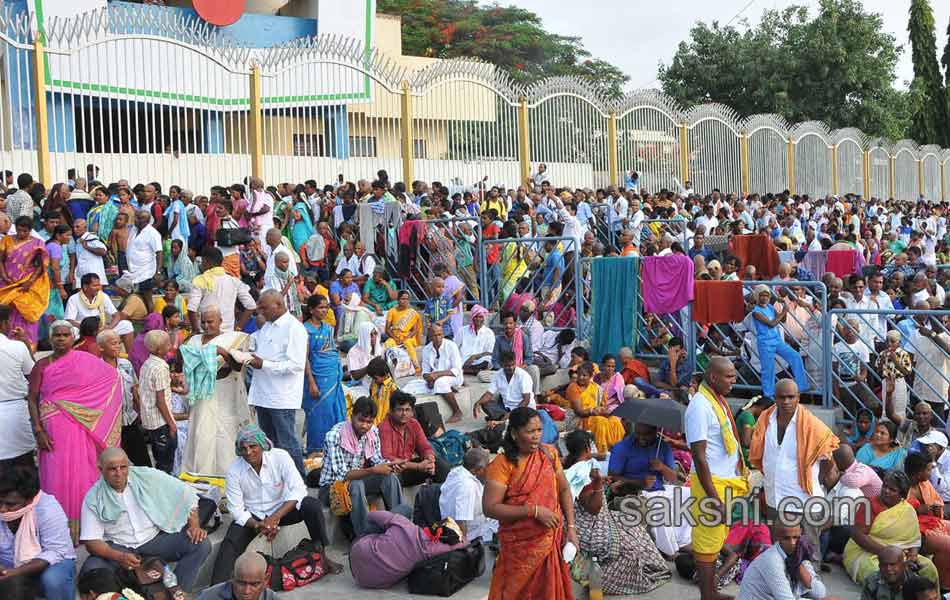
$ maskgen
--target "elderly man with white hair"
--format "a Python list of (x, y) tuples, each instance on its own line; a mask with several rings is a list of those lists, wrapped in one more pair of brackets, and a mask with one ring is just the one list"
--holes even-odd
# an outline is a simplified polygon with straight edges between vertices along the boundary
[(232, 579), (213, 586), (205, 590), (198, 596), (198, 600), (277, 600), (277, 594), (268, 587), (270, 582), (267, 576), (267, 560), (258, 552), (245, 552), (235, 560)]
[(97, 334), (96, 341), (100, 351), (100, 358), (118, 371), (122, 389), (122, 418), (121, 446), (126, 452), (134, 465), (150, 467), (152, 465), (138, 412), (139, 403), (138, 388), (138, 377), (131, 362), (127, 359), (120, 356), (122, 349), (121, 340), (114, 330), (106, 329)]
[(99, 568), (132, 570), (142, 565), (142, 557), (153, 556), (175, 565), (174, 572), (180, 588), (188, 594), (192, 591), (200, 568), (210, 554), (212, 547), (198, 521), (198, 497), (189, 485), (156, 469), (130, 466), (128, 456), (119, 448), (107, 448), (99, 454), (98, 465), (101, 476), (86, 494), (82, 504), (80, 540), (91, 554), (82, 566), (81, 573)]
[(458, 524), (467, 540), (474, 540), (480, 538), (487, 543), (491, 541), (494, 533), (498, 530), (498, 521), (486, 518), (482, 509), (482, 498), (484, 490), (483, 481), (486, 469), (491, 457), (485, 449), (476, 447), (468, 450), (464, 455), (462, 465), (453, 468), (441, 487), (439, 504), (442, 519), (453, 518)]
[(443, 326), (432, 324), (429, 328), (429, 343), (422, 349), (422, 371), (427, 390), (439, 395), (443, 398), (453, 411), (448, 423), (458, 423), (463, 416), (455, 396), (455, 390), (464, 384), (461, 354), (455, 342), (444, 338)]

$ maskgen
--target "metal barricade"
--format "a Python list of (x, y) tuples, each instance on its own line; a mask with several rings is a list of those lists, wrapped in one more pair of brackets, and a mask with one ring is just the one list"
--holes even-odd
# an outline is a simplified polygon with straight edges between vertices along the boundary
[[(801, 387), (804, 393), (823, 395), (827, 386), (824, 374), (828, 372), (823, 349), (828, 346), (829, 341), (825, 325), (827, 318), (827, 290), (822, 282), (792, 280), (788, 281), (742, 281), (746, 317), (741, 322), (704, 325), (695, 324), (697, 346), (702, 348), (698, 362), (702, 368), (712, 356), (726, 356), (736, 364), (737, 380), (732, 389), (762, 392), (762, 356), (764, 347), (760, 348), (760, 343), (765, 342), (770, 346), (765, 352), (775, 365), (772, 376), (773, 384), (784, 371), (794, 375), (788, 360), (781, 356), (789, 350), (777, 349), (785, 343), (803, 364), (798, 382), (808, 384)], [(766, 286), (771, 294), (769, 305), (781, 302), (786, 315), (785, 319), (769, 329), (776, 329), (780, 339), (775, 339), (752, 314), (757, 301), (753, 289), (759, 286)]]
[[(481, 295), (482, 305), (496, 314), (491, 325), (504, 309), (512, 307), (508, 300), (517, 293), (522, 300), (530, 298), (537, 303), (539, 312), (550, 320), (550, 329), (577, 329), (581, 310), (581, 297), (576, 292), (581, 275), (578, 247), (575, 239), (567, 237), (482, 239), (479, 255)], [(554, 252), (559, 252), (563, 260), (562, 272), (556, 273), (558, 259)]]
[(640, 239), (634, 241), (638, 246), (652, 237), (659, 243), (663, 235), (668, 233), (672, 236), (674, 240), (680, 242), (685, 253), (689, 250), (689, 237), (688, 222), (683, 219), (644, 219), (640, 225)]
[(460, 217), (447, 219), (427, 220), (407, 220), (398, 228), (385, 226), (386, 252), (386, 264), (389, 271), (398, 281), (400, 288), (409, 290), (413, 303), (422, 304), (429, 295), (428, 283), (434, 275), (433, 269), (437, 265), (444, 265), (449, 274), (454, 274), (462, 281), (466, 291), (463, 302), (468, 307), (480, 299), (477, 268), (479, 250), (481, 243), (481, 231), (476, 217)]
[[(832, 399), (844, 412), (846, 419), (853, 420), (862, 409), (872, 410), (884, 400), (888, 386), (894, 385), (893, 400), (895, 413), (905, 418), (916, 401), (925, 400), (936, 406), (946, 406), (948, 390), (950, 386), (950, 310), (880, 310), (847, 308), (831, 310), (827, 326), (832, 343), (827, 354), (827, 362), (838, 367), (830, 369), (831, 379), (826, 394), (826, 406), (832, 406)], [(889, 348), (886, 341), (886, 333), (894, 329), (901, 333), (899, 349), (912, 354), (913, 364), (911, 372), (901, 375), (902, 370), (892, 366), (899, 363), (898, 353)], [(945, 424), (943, 413), (935, 416), (942, 429)], [(886, 376), (891, 373), (897, 374), (891, 383)]]

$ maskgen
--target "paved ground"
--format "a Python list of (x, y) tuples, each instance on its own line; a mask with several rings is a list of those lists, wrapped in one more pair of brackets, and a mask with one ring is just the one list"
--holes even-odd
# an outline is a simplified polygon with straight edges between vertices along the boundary
[[(307, 598), (345, 598), (349, 600), (406, 600), (419, 597), (410, 595), (404, 582), (389, 590), (380, 591), (363, 590), (355, 586), (348, 570), (342, 575), (327, 577), (307, 588), (290, 593), (278, 594), (281, 598), (300, 600)], [(633, 596), (629, 598), (647, 598), (659, 600), (690, 600), (699, 598), (698, 589), (680, 578), (674, 573), (673, 579), (653, 592), (639, 596)], [(858, 600), (861, 592), (840, 567), (832, 567), (833, 571), (822, 576), (830, 595), (835, 595), (844, 600)], [(473, 582), (452, 597), (456, 600), (482, 600), (488, 597), (491, 574), (490, 563), (483, 577)], [(337, 550), (332, 550), (330, 555), (346, 564), (348, 560)], [(586, 593), (575, 586), (575, 599), (580, 600), (586, 599)], [(738, 593), (735, 586), (726, 592), (732, 594)]]

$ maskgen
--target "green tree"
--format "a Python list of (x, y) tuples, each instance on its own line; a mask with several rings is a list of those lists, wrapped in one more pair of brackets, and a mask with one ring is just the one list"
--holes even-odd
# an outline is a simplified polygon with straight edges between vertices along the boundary
[(505, 71), (517, 82), (529, 84), (550, 76), (577, 76), (590, 81), (592, 88), (608, 97), (621, 97), (623, 85), (630, 79), (621, 70), (605, 61), (591, 57), (578, 38), (552, 34), (544, 30), (540, 18), (533, 12), (515, 7), (481, 6), (477, 0), (378, 0), (377, 8), (380, 12), (401, 15), (403, 52), (408, 55), (442, 58), (477, 58), (495, 65)]
[(745, 116), (758, 113), (777, 113), (793, 123), (809, 120), (821, 120), (833, 128), (855, 126), (872, 136), (901, 137), (906, 125), (895, 107), (900, 106), (904, 94), (892, 88), (900, 49), (894, 37), (885, 33), (881, 15), (865, 12), (859, 0), (821, 0), (813, 17), (805, 6), (793, 6), (780, 10), (766, 10), (758, 24), (752, 27), (744, 21), (740, 28), (700, 22), (693, 27), (688, 40), (681, 42), (670, 64), (661, 66), (659, 76), (663, 91), (686, 106), (704, 102), (722, 102)]
[(911, 43), (914, 72), (912, 87), (923, 99), (913, 116), (909, 135), (920, 144), (947, 144), (948, 108), (946, 92), (937, 57), (935, 23), (929, 0), (912, 0), (908, 28)]

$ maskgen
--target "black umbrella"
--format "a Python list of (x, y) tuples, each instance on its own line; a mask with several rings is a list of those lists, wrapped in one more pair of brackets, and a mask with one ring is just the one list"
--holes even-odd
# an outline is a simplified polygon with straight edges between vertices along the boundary
[(658, 428), (673, 432), (682, 432), (684, 428), (685, 406), (671, 399), (648, 398), (644, 399), (628, 400), (621, 404), (613, 411), (612, 415), (631, 422), (652, 425)]

